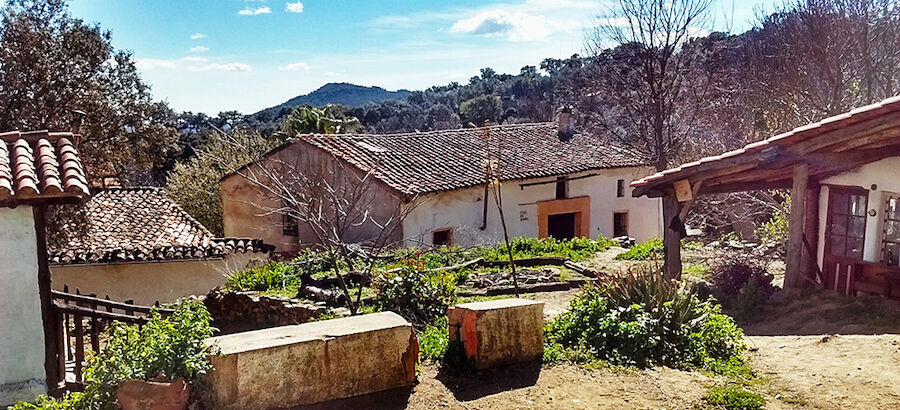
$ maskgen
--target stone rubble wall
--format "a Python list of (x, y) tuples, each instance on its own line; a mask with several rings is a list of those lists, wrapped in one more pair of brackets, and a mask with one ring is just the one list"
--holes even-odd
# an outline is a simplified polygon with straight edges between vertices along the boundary
[(218, 289), (214, 289), (202, 299), (213, 319), (213, 326), (219, 329), (221, 335), (288, 325), (295, 325), (307, 322), (326, 313), (327, 307), (304, 303), (299, 300), (273, 296), (259, 295), (255, 292), (228, 292)]

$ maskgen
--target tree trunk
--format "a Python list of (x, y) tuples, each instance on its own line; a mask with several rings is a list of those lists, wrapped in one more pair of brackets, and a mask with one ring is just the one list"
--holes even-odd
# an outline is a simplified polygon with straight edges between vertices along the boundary
[(803, 281), (801, 269), (801, 255), (803, 251), (803, 239), (807, 192), (807, 186), (809, 171), (809, 164), (799, 164), (794, 167), (793, 174), (793, 184), (791, 192), (791, 205), (789, 219), (789, 235), (787, 247), (787, 255), (784, 288), (797, 288), (803, 286)]

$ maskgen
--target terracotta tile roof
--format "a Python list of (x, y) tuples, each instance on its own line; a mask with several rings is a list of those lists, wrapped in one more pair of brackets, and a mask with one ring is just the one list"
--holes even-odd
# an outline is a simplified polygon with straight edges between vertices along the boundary
[[(483, 184), (485, 179), (484, 161), (486, 156), (485, 127), (413, 133), (374, 135), (370, 134), (338, 135), (308, 134), (297, 138), (329, 152), (363, 170), (373, 172), (373, 176), (400, 192), (414, 194), (451, 190)], [(644, 165), (648, 163), (640, 154), (608, 144), (591, 135), (577, 134), (567, 142), (559, 140), (556, 122), (490, 126), (490, 147), (500, 146), (501, 179), (508, 180), (546, 177), (598, 169)]]
[(68, 132), (55, 132), (41, 131), (25, 132), (13, 131), (0, 134), (0, 205), (54, 198), (85, 198), (89, 193), (83, 166), (73, 143), (74, 135)]
[(141, 187), (108, 189), (99, 191), (84, 205), (90, 224), (84, 237), (72, 240), (64, 247), (50, 249), (50, 263), (60, 265), (77, 264), (173, 260), (184, 259), (219, 258), (234, 252), (269, 252), (274, 248), (258, 239), (240, 238), (215, 238), (211, 232), (166, 196), (161, 188)]
[[(738, 157), (743, 157), (759, 153), (765, 149), (774, 146), (785, 147), (820, 136), (827, 133), (844, 128), (888, 114), (900, 112), (900, 96), (896, 96), (877, 103), (857, 108), (848, 112), (833, 116), (760, 141), (748, 144), (741, 148), (680, 165), (680, 166), (656, 173), (639, 180), (633, 181), (630, 185), (635, 188), (634, 196), (646, 194), (649, 189), (676, 180), (686, 178), (727, 159)], [(855, 136), (848, 134), (847, 139)]]

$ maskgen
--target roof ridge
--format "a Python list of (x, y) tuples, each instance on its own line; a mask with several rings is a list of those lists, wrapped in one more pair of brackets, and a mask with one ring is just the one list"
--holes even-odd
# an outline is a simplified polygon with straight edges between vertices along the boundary
[(549, 121), (545, 122), (534, 122), (524, 123), (502, 124), (486, 126), (472, 127), (467, 127), (411, 132), (389, 133), (330, 134), (316, 133), (309, 133), (299, 134), (288, 139), (300, 138), (304, 139), (317, 138), (337, 138), (358, 139), (376, 137), (386, 138), (389, 137), (395, 138), (402, 137), (420, 137), (438, 134), (459, 132), (476, 131), (487, 129), (508, 128), (517, 128), (555, 125), (556, 121)]

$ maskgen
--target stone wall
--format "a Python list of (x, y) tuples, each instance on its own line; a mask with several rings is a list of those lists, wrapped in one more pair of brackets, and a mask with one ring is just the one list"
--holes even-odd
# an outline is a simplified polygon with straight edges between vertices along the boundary
[(305, 323), (325, 313), (327, 308), (304, 303), (296, 299), (290, 299), (273, 296), (262, 296), (254, 292), (226, 292), (219, 289), (214, 289), (204, 298), (204, 302), (213, 319), (213, 325), (220, 330), (220, 334), (226, 334), (267, 328)]

